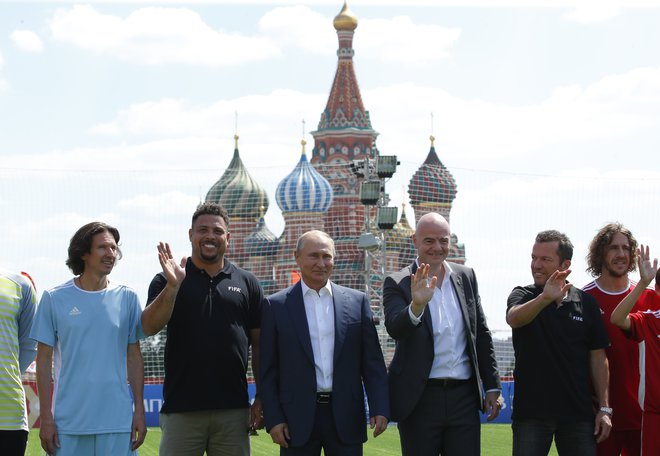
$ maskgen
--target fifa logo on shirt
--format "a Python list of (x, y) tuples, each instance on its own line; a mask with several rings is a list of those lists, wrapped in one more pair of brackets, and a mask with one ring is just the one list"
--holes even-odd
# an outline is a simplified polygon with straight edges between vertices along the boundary
[(232, 286), (227, 286), (228, 290), (231, 291), (241, 293), (241, 289), (240, 287)]
[(572, 318), (574, 321), (578, 321), (583, 322), (583, 317), (579, 315), (573, 315)]

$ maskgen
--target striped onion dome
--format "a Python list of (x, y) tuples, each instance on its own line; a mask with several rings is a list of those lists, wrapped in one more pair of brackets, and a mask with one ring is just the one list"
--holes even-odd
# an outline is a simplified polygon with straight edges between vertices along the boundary
[(256, 256), (267, 256), (275, 254), (279, 246), (278, 238), (270, 231), (266, 225), (263, 214), (265, 208), (261, 207), (261, 216), (254, 231), (244, 238), (244, 246), (245, 252), (251, 252), (251, 255)]
[(257, 220), (260, 216), (260, 209), (262, 206), (267, 210), (269, 203), (267, 193), (252, 177), (248, 172), (240, 157), (238, 147), (238, 135), (234, 135), (235, 147), (233, 157), (228, 167), (222, 176), (211, 188), (208, 192), (205, 199), (208, 202), (213, 202), (218, 203), (226, 209), (230, 217), (251, 218)]
[(301, 141), (302, 147), (302, 154), (300, 160), (293, 171), (279, 183), (276, 192), (276, 201), (282, 212), (326, 212), (332, 203), (333, 193), (332, 189), (329, 183), (322, 175), (318, 173), (308, 161), (305, 152), (305, 147), (306, 141)]
[(410, 200), (412, 204), (437, 203), (452, 203), (456, 196), (457, 190), (457, 186), (453, 176), (450, 172), (440, 160), (437, 155), (434, 146), (435, 137), (431, 136), (431, 148), (425, 161), (416, 172), (410, 180), (409, 189)]

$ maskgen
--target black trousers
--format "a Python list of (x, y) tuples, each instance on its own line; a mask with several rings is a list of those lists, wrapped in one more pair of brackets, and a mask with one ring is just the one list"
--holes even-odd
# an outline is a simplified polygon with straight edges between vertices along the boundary
[(24, 456), (26, 449), (28, 438), (28, 431), (22, 430), (2, 430), (0, 433), (0, 444), (1, 454), (4, 456)]
[(466, 381), (459, 384), (450, 386), (427, 385), (420, 400), (410, 416), (404, 420), (398, 423), (402, 452), (402, 456), (480, 456), (480, 424), (479, 413), (480, 405), (474, 391), (473, 381)]
[(318, 403), (316, 409), (313, 429), (309, 440), (304, 446), (298, 447), (280, 448), (280, 456), (319, 456), (323, 447), (325, 456), (362, 456), (363, 452), (362, 443), (355, 445), (347, 445), (341, 442), (337, 433), (331, 403), (322, 404)]

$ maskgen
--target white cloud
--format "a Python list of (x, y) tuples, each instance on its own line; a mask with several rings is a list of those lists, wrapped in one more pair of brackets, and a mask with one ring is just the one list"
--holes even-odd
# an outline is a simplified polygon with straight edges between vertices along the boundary
[(27, 52), (35, 53), (39, 53), (43, 51), (43, 44), (39, 36), (35, 32), (28, 30), (16, 30), (11, 33), (10, 37), (14, 44), (17, 48)]
[[(447, 57), (448, 51), (460, 36), (461, 29), (414, 23), (409, 16), (397, 16), (390, 19), (358, 19), (358, 28), (359, 34), (354, 46), (362, 55), (392, 62), (428, 62)], [(328, 25), (332, 23), (332, 17), (325, 17), (305, 6), (293, 6), (276, 8), (263, 15), (259, 22), (260, 30), (271, 37), (282, 46), (291, 46), (300, 48), (308, 52), (328, 55), (336, 53), (337, 37), (333, 28)]]
[(258, 26), (261, 31), (282, 46), (294, 46), (313, 53), (329, 55), (336, 51), (337, 43), (336, 33), (331, 25), (333, 18), (326, 17), (312, 10), (306, 6), (299, 5), (287, 7), (278, 7), (264, 14), (259, 21)]
[(562, 16), (563, 20), (586, 24), (590, 23), (603, 22), (613, 18), (619, 15), (621, 11), (621, 2), (609, 0), (584, 0), (576, 2), (576, 7)]
[[(455, 97), (441, 89), (402, 84), (363, 91), (363, 98), (372, 113), (379, 113), (371, 118), (378, 130), (383, 132), (406, 131), (406, 135), (385, 135), (378, 140), (382, 150), (410, 150), (410, 140), (428, 137), (428, 113), (435, 111), (436, 134), (442, 147), (447, 150), (452, 163), (470, 163), (474, 160), (483, 160), (482, 166), (511, 158), (526, 156), (544, 150), (557, 149), (560, 154), (564, 145), (604, 141), (636, 136), (640, 132), (651, 134), (660, 122), (660, 68), (638, 68), (622, 74), (608, 76), (585, 87), (573, 86), (559, 87), (539, 104), (518, 106), (491, 103), (485, 100), (471, 100)], [(585, 158), (569, 156), (562, 157), (573, 160)]]
[(181, 168), (181, 158), (183, 153), (191, 165), (186, 169), (203, 169), (209, 165), (208, 160), (220, 146), (216, 138), (191, 136), (184, 138), (169, 138), (165, 140), (156, 140), (133, 144), (122, 144), (106, 146), (86, 147), (80, 147), (64, 150), (55, 150), (44, 153), (29, 154), (25, 153), (3, 156), (3, 167), (10, 169), (17, 169), (30, 170), (35, 172), (44, 171), (46, 175), (61, 171), (64, 175), (68, 173), (101, 172), (112, 172), (139, 171), (154, 169), (154, 163), (159, 170), (175, 170)]
[(460, 28), (449, 28), (436, 25), (416, 24), (408, 16), (398, 16), (391, 19), (366, 19), (359, 22), (360, 32), (360, 50), (370, 56), (374, 55), (385, 61), (406, 62), (428, 62), (445, 58), (449, 55), (448, 51), (460, 37), (461, 32)]
[[(428, 146), (429, 124), (428, 112), (435, 111), (437, 145), (443, 149), (444, 159), (455, 165), (464, 166), (477, 160), (484, 166), (491, 166), (498, 161), (551, 151), (560, 159), (587, 160), (586, 156), (572, 156), (574, 149), (564, 148), (569, 145), (596, 143), (637, 136), (640, 132), (650, 134), (660, 122), (660, 68), (638, 68), (622, 74), (607, 76), (586, 87), (572, 86), (559, 87), (538, 104), (518, 106), (456, 97), (439, 88), (400, 84), (362, 91), (365, 104), (378, 117), (372, 116), (373, 127), (384, 133), (379, 139), (379, 147), (385, 154), (389, 151), (410, 151), (412, 144), (420, 144), (414, 157), (407, 152), (403, 160), (414, 164), (423, 159)], [(300, 119), (307, 119), (308, 131), (314, 128), (327, 95), (309, 94), (291, 90), (276, 90), (270, 93), (217, 101), (207, 105), (192, 105), (184, 100), (166, 99), (132, 105), (118, 113), (114, 120), (91, 127), (91, 132), (151, 138), (160, 138), (141, 145), (128, 147), (133, 152), (162, 148), (163, 152), (181, 150), (224, 148), (232, 142), (235, 109), (239, 109), (239, 130), (242, 140), (241, 152), (244, 159), (254, 153), (254, 163), (276, 164), (272, 153), (264, 158), (257, 157), (265, 150), (296, 151), (300, 140)], [(143, 165), (150, 163), (152, 152), (145, 152)], [(127, 163), (135, 163), (135, 155), (126, 155)], [(249, 119), (242, 128), (240, 119)]]
[(642, 106), (647, 105), (660, 105), (660, 67), (646, 67), (644, 68), (636, 68), (624, 74), (610, 75), (604, 77), (584, 91), (584, 97), (586, 101), (602, 104), (607, 104), (616, 103), (621, 99), (625, 99), (633, 104)]
[[(124, 134), (144, 134), (168, 137), (198, 135), (213, 136), (222, 135), (230, 138), (233, 133), (235, 112), (238, 108), (239, 124), (242, 117), (250, 120), (245, 128), (239, 128), (239, 134), (246, 138), (266, 138), (274, 142), (279, 142), (281, 138), (291, 138), (300, 132), (301, 119), (305, 118), (311, 126), (319, 115), (317, 107), (324, 103), (326, 95), (306, 94), (298, 91), (279, 89), (265, 95), (249, 95), (234, 99), (222, 100), (203, 106), (192, 106), (184, 100), (170, 99), (134, 104), (118, 113), (114, 120), (92, 127), (91, 132), (95, 133)], [(227, 126), (225, 130), (218, 130), (222, 126)], [(282, 110), (282, 106), (287, 106), (287, 110)]]
[(0, 49), (0, 92), (7, 90), (8, 86), (8, 82), (2, 78), (2, 71), (4, 64), (4, 58), (2, 53)]
[(176, 191), (173, 191), (155, 195), (143, 193), (121, 201), (117, 204), (121, 208), (133, 212), (139, 212), (144, 215), (151, 217), (171, 216), (175, 215), (183, 217), (189, 215), (189, 208), (194, 207), (200, 201), (196, 197)]
[(99, 12), (90, 5), (76, 5), (69, 9), (59, 9), (55, 14), (50, 25), (54, 38), (86, 50), (110, 55), (116, 58), (136, 64), (152, 65), (178, 63), (213, 66), (226, 66), (270, 58), (280, 54), (279, 49), (267, 38), (256, 36), (247, 36), (239, 33), (214, 30), (194, 11), (182, 8), (147, 7), (136, 10), (124, 18)]

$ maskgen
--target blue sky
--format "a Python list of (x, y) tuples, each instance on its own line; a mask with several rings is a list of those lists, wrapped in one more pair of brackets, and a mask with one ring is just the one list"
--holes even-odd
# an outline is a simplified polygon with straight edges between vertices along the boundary
[[(181, 256), (189, 252), (186, 232), (192, 210), (231, 160), (236, 111), (242, 160), (268, 192), (271, 203), (265, 219), (277, 235), (284, 226), (273, 195), (276, 185), (295, 165), (300, 155), (301, 120), (305, 118), (308, 132), (317, 125), (335, 71), (337, 42), (331, 19), (341, 10), (341, 1), (291, 2), (0, 2), (0, 158), (1, 262), (5, 267), (30, 271), (42, 290), (70, 277), (63, 263), (70, 235), (81, 225), (93, 219), (103, 219), (120, 227), (125, 256), (112, 276), (136, 288), (144, 300), (149, 280), (158, 267), (155, 252), (157, 240), (169, 240)], [(566, 231), (576, 244), (573, 279), (578, 286), (590, 280), (584, 272), (585, 246), (604, 222), (620, 219), (659, 255), (660, 159), (660, 6), (655, 1), (617, 2), (462, 1), (355, 1), (348, 3), (360, 21), (354, 39), (356, 73), (383, 154), (398, 156), (402, 166), (387, 185), (393, 204), (403, 203), (408, 180), (427, 155), (431, 130), (437, 138), (436, 149), (459, 183), (451, 225), (467, 248), (468, 263), (477, 270), (485, 309), (493, 328), (505, 330), (504, 313), (506, 297), (513, 286), (530, 282), (529, 257), (534, 233), (550, 227)]]

